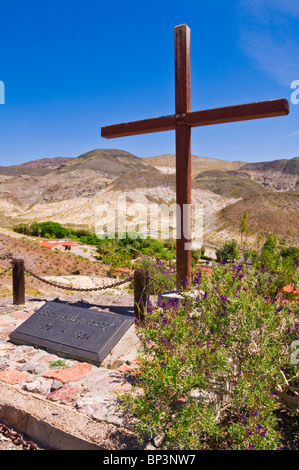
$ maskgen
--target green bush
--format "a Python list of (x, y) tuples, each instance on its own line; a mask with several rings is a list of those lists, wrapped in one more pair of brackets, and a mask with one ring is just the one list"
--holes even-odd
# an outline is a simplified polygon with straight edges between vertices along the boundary
[[(175, 289), (176, 287), (176, 274), (174, 269), (168, 266), (165, 260), (156, 260), (150, 257), (143, 257), (134, 264), (135, 269), (142, 268), (147, 269), (151, 278), (149, 283), (150, 287), (150, 294), (159, 294), (168, 290)], [(133, 288), (133, 281), (130, 286)]]
[(128, 408), (135, 417), (136, 429), (140, 437), (147, 440), (159, 435), (164, 435), (163, 448), (180, 450), (227, 449), (239, 450), (244, 449), (266, 450), (279, 449), (281, 441), (277, 426), (278, 387), (296, 375), (299, 367), (291, 362), (291, 342), (299, 337), (298, 301), (286, 304), (281, 297), (272, 297), (276, 289), (277, 276), (262, 269), (244, 273), (242, 265), (232, 266), (218, 265), (209, 277), (197, 275), (193, 287), (199, 292), (195, 299), (191, 298), (182, 305), (172, 304), (158, 304), (149, 309), (145, 322), (136, 325), (142, 345), (140, 356), (141, 365), (134, 378), (136, 392), (123, 398), (123, 405)]
[(235, 239), (227, 241), (224, 245), (223, 248), (217, 249), (216, 252), (217, 261), (226, 261), (233, 262), (238, 258), (239, 254), (238, 250), (237, 249), (237, 243)]

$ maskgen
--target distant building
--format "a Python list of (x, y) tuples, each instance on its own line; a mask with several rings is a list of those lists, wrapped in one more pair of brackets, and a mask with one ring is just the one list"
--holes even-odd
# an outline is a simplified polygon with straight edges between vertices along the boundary
[(59, 244), (55, 241), (43, 241), (38, 244), (38, 245), (44, 247), (52, 249), (56, 248), (58, 245)]
[(70, 241), (65, 241), (59, 244), (63, 247), (64, 247), (65, 250), (70, 250), (75, 247), (79, 246), (79, 243)]
[(208, 276), (210, 275), (212, 270), (214, 266), (214, 263), (212, 262), (206, 261), (205, 264), (197, 264), (197, 269), (198, 269), (202, 272), (203, 272)]
[(107, 273), (108, 276), (116, 278), (119, 277), (124, 277), (128, 276), (134, 272), (131, 269), (127, 268), (111, 268)]
[(43, 241), (39, 243), (39, 246), (48, 247), (46, 248), (54, 249), (58, 249), (62, 250), (63, 248), (66, 252), (66, 250), (70, 250), (74, 247), (80, 246), (79, 245), (79, 243), (70, 240), (66, 240), (62, 239), (64, 240), (55, 240)]

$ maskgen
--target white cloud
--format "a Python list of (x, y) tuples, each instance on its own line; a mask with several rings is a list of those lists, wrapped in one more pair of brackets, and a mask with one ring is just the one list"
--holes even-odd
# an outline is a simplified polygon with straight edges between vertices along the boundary
[(240, 2), (240, 8), (245, 9), (249, 12), (257, 17), (261, 21), (263, 16), (269, 14), (270, 11), (277, 11), (285, 13), (290, 15), (294, 17), (299, 17), (299, 7), (298, 0), (244, 0)]
[(299, 131), (296, 131), (291, 133), (280, 136), (280, 137), (262, 140), (256, 141), (249, 141), (239, 145), (233, 146), (230, 147), (229, 150), (239, 150), (256, 146), (259, 146), (265, 144), (272, 144), (273, 142), (277, 142), (295, 137), (299, 135)]
[[(297, 1), (259, 0), (243, 0), (241, 4), (240, 14), (242, 19), (242, 28), (240, 32), (240, 44), (242, 48), (255, 62), (258, 67), (266, 72), (274, 78), (280, 85), (289, 87), (292, 81), (299, 78), (298, 47), (294, 30), (294, 22), (299, 16), (299, 5)], [(299, 31), (299, 23), (297, 29)]]

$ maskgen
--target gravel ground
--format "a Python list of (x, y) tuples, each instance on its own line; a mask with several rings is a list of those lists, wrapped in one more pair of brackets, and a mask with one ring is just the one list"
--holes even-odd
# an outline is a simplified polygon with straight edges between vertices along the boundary
[(9, 311), (22, 310), (28, 306), (34, 305), (35, 302), (50, 301), (57, 299), (70, 303), (77, 303), (79, 307), (81, 303), (96, 305), (103, 308), (103, 310), (112, 308), (115, 313), (125, 314), (134, 313), (134, 296), (120, 291), (114, 291), (114, 293), (108, 294), (103, 294), (89, 293), (86, 295), (79, 294), (69, 295), (61, 295), (57, 296), (53, 295), (41, 296), (26, 296), (26, 306), (19, 306), (13, 305), (13, 301), (11, 297), (0, 297), (0, 313), (4, 314)]

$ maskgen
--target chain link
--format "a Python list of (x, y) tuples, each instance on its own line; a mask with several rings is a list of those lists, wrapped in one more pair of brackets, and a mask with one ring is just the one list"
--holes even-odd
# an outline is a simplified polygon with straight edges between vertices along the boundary
[(105, 290), (120, 286), (133, 280), (133, 275), (128, 278), (110, 285), (103, 286), (91, 288), (78, 288), (69, 286), (61, 285), (51, 281), (45, 279), (28, 270), (29, 269), (25, 269), (25, 272), (38, 280), (47, 284), (54, 287), (72, 291), (88, 292)]
[(36, 444), (31, 441), (25, 441), (22, 435), (18, 432), (14, 431), (4, 424), (0, 422), (0, 433), (1, 433), (6, 437), (10, 439), (14, 445), (19, 446), (17, 445), (22, 445), (24, 451), (25, 450), (40, 450), (40, 449)]
[(5, 253), (0, 255), (0, 260), (12, 259), (12, 257), (13, 259), (12, 254), (7, 252), (8, 253)]
[(6, 252), (8, 253), (1, 254), (0, 256), (0, 260), (11, 260), (10, 263), (9, 267), (5, 269), (5, 270), (0, 273), (0, 277), (3, 276), (13, 268), (12, 255), (13, 254)]
[(3, 276), (12, 269), (13, 265), (12, 267), (12, 263), (10, 266), (0, 273), (0, 276)]

